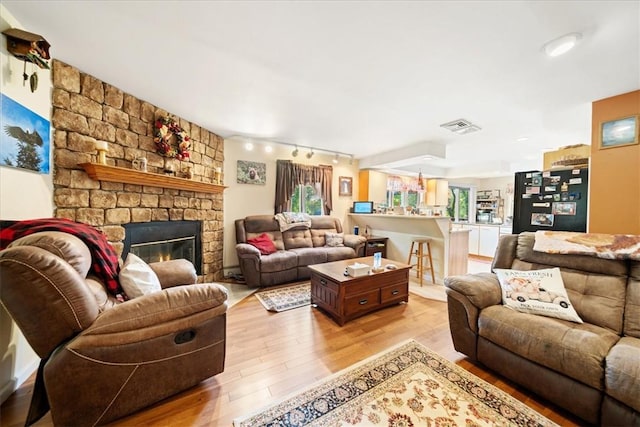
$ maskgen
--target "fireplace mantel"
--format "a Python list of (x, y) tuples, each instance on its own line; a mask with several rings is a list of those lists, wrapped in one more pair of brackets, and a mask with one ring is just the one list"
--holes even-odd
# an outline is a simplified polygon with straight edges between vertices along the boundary
[(226, 186), (203, 182), (148, 172), (96, 163), (81, 163), (80, 165), (93, 180), (116, 182), (182, 190), (210, 193), (222, 193)]

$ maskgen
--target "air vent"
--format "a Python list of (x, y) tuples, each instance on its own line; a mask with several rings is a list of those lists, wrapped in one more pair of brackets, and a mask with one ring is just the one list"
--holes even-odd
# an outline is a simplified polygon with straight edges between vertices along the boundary
[(465, 119), (460, 119), (449, 122), (439, 125), (442, 127), (458, 134), (462, 135), (474, 132), (481, 130), (481, 127), (478, 126)]

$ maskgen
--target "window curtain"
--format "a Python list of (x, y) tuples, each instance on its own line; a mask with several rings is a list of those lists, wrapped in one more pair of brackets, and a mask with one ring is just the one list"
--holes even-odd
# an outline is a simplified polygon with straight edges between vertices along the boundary
[(276, 181), (275, 213), (280, 213), (285, 211), (297, 186), (302, 185), (320, 183), (321, 197), (324, 203), (324, 212), (328, 214), (332, 211), (332, 166), (327, 166), (323, 165), (317, 166), (305, 165), (293, 163), (288, 160), (277, 160)]

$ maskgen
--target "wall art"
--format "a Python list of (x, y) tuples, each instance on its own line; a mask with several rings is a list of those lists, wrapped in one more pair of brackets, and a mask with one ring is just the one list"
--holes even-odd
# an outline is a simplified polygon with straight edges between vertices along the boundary
[(266, 181), (266, 163), (238, 160), (237, 163), (237, 183), (250, 184), (265, 185)]
[(601, 123), (600, 133), (600, 147), (601, 149), (627, 145), (639, 144), (639, 132), (638, 117), (637, 115)]
[(37, 172), (48, 175), (50, 171), (50, 122), (46, 119), (28, 109), (2, 93), (0, 100), (2, 106), (0, 120), (2, 127), (0, 131), (0, 166), (8, 166)]
[(339, 196), (352, 196), (352, 179), (353, 178), (349, 177), (340, 176), (339, 179)]

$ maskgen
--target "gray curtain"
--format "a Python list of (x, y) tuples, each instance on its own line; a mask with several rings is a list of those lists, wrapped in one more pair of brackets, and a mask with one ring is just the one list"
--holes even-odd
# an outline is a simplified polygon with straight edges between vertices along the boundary
[(332, 166), (324, 166), (326, 165), (314, 166), (293, 163), (288, 160), (277, 160), (276, 180), (275, 213), (280, 213), (285, 211), (297, 186), (302, 185), (320, 183), (321, 198), (324, 200), (324, 210), (326, 214), (330, 214), (333, 208), (332, 201)]

